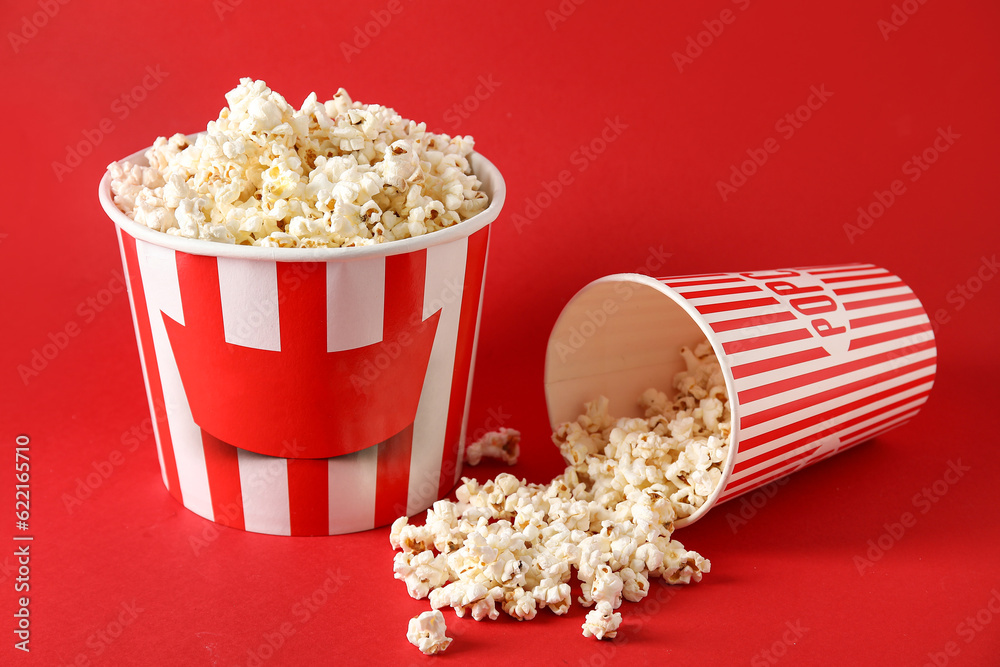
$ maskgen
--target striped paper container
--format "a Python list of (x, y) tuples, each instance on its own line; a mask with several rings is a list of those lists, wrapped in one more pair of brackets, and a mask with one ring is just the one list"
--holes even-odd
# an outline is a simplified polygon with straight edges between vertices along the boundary
[[(491, 223), (503, 205), (505, 190), (501, 175), (489, 161), (475, 153), (470, 161), (492, 203), (485, 211), (459, 225), (421, 237), (361, 248), (293, 249), (235, 246), (169, 236), (137, 224), (114, 207), (107, 174), (99, 186), (101, 203), (117, 228), (163, 481), (170, 493), (192, 512), (219, 523), (249, 531), (281, 535), (330, 535), (370, 529), (422, 511), (449, 492), (460, 477)], [(142, 151), (126, 159), (142, 163)]]
[(550, 419), (553, 425), (577, 418), (583, 403), (603, 394), (610, 399), (613, 414), (640, 416), (635, 400), (647, 387), (671, 388), (673, 375), (684, 368), (678, 349), (708, 338), (722, 365), (733, 416), (731, 451), (720, 484), (705, 504), (677, 526), (693, 523), (717, 503), (734, 498), (911, 420), (927, 399), (935, 377), (936, 350), (932, 326), (919, 300), (904, 282), (885, 269), (868, 264), (844, 265), (658, 278), (637, 274), (610, 275), (591, 283), (574, 296), (559, 317), (548, 342), (545, 383)]

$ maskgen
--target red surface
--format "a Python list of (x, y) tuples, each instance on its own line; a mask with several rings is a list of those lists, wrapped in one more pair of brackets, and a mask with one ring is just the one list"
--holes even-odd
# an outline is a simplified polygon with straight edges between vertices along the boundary
[[(3, 402), (0, 494), (9, 509), (3, 534), (14, 535), (14, 436), (31, 437), (30, 655), (14, 650), (16, 544), (7, 536), (0, 562), (4, 664), (256, 664), (415, 663), (425, 660), (404, 638), (407, 619), (426, 608), (392, 578), (387, 529), (327, 539), (259, 536), (206, 522), (184, 509), (162, 486), (114, 229), (97, 204), (96, 187), (106, 163), (148, 145), (156, 135), (202, 129), (241, 75), (262, 78), (297, 104), (313, 89), (325, 97), (344, 85), (356, 99), (385, 103), (439, 131), (469, 133), (506, 176), (509, 200), (492, 234), (469, 431), (512, 425), (525, 433), (518, 474), (544, 482), (561, 467), (548, 436), (541, 375), (546, 336), (563, 304), (585, 283), (604, 274), (633, 270), (675, 275), (860, 261), (884, 265), (914, 288), (937, 326), (939, 371), (928, 405), (910, 424), (796, 474), (764, 495), (723, 505), (677, 537), (713, 560), (713, 570), (700, 585), (654, 588), (650, 599), (627, 605), (620, 639), (599, 644), (580, 636), (583, 608), (525, 623), (447, 618), (456, 642), (440, 661), (599, 665), (607, 662), (729, 664), (1000, 664), (1000, 542), (995, 425), (998, 311), (996, 178), (1000, 7), (990, 2), (837, 2), (694, 2), (652, 10), (595, 2), (552, 2), (490, 5), (316, 3), (294, 7), (249, 0), (97, 7), (97, 3), (13, 0), (2, 7), (6, 207), (2, 219)], [(735, 166), (752, 159), (746, 179), (720, 187)]]

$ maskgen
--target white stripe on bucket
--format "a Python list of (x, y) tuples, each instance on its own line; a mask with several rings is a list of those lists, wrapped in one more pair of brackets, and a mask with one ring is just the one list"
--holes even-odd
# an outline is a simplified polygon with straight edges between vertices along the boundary
[(238, 460), (245, 527), (248, 531), (290, 536), (291, 531), (288, 486), (287, 463), (286, 459), (261, 455), (236, 448)]
[(374, 526), (375, 515), (378, 445), (352, 453), (328, 459), (328, 480), (330, 533), (335, 534), (367, 530)]
[(383, 340), (385, 276), (385, 258), (380, 256), (349, 262), (327, 262), (326, 267), (327, 295), (327, 352), (333, 352), (354, 349), (370, 345)]
[[(156, 446), (161, 477), (166, 488), (170, 491), (170, 486), (167, 476), (159, 430), (156, 418), (157, 413), (153, 398), (142, 340), (139, 327), (139, 320), (137, 315), (134, 295), (132, 291), (132, 277), (129, 272), (128, 262), (126, 257), (121, 228), (116, 226), (116, 232), (118, 237), (124, 275), (128, 293), (133, 322), (147, 400), (150, 408), (151, 424)], [(141, 282), (141, 276), (136, 278)]]
[[(472, 383), (474, 375), (480, 328), (476, 326), (473, 338), (468, 380), (465, 390), (464, 409), (460, 437), (460, 445), (457, 452), (452, 483), (456, 485), (462, 472), (468, 425), (468, 419), (471, 406)], [(481, 320), (486, 281), (486, 271), (488, 263), (488, 239), (487, 242), (487, 251), (484, 257), (484, 263), (483, 278), (480, 290), (476, 320), (477, 324)]]
[(226, 342), (251, 348), (276, 351), (280, 350), (280, 331), (278, 315), (278, 295), (276, 271), (276, 264), (264, 262), (223, 258), (217, 258), (225, 337)]
[(461, 239), (449, 244), (428, 247), (427, 254), (422, 315), (425, 320), (440, 309), (441, 313), (415, 418), (408, 490), (407, 514), (412, 514), (429, 505), (438, 497), (438, 493), (447, 424), (446, 416), (449, 408), (464, 285), (468, 246), (468, 239)]
[(200, 429), (194, 422), (160, 311), (180, 323), (184, 322), (177, 272), (175, 251), (136, 240), (137, 256), (148, 308), (148, 314), (160, 378), (165, 398), (165, 409), (176, 461), (180, 487), (185, 506), (198, 514), (214, 520), (214, 516)]

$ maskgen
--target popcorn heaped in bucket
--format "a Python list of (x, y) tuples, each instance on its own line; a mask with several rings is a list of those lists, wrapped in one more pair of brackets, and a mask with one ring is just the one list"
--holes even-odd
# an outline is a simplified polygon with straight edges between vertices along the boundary
[(474, 147), (472, 137), (428, 133), (425, 124), (407, 120), (388, 107), (354, 102), (342, 88), (330, 101), (320, 102), (312, 92), (297, 110), (263, 82), (244, 78), (226, 97), (228, 104), (192, 145), (183, 134), (158, 138), (145, 154), (149, 167), (123, 162), (109, 165), (115, 204), (132, 219), (148, 227), (169, 234), (224, 243), (276, 247), (338, 247), (361, 246), (418, 236), (452, 226), (485, 209), (489, 202), (467, 160)]

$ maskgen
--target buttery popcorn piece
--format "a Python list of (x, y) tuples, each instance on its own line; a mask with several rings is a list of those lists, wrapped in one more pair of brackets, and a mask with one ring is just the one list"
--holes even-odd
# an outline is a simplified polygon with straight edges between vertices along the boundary
[(465, 453), (465, 462), (471, 466), (477, 466), (485, 458), (492, 458), (501, 460), (508, 465), (516, 465), (520, 452), (519, 442), (520, 438), (520, 431), (508, 428), (501, 428), (496, 431), (489, 432), (476, 441), (466, 446)]
[(622, 617), (620, 613), (614, 612), (611, 603), (601, 600), (594, 609), (588, 612), (582, 631), (583, 637), (593, 637), (597, 639), (613, 639), (617, 634), (617, 630), (621, 623)]
[(158, 138), (145, 153), (148, 167), (124, 162), (109, 164), (112, 194), (119, 209), (140, 224), (168, 234), (223, 243), (272, 247), (347, 247), (368, 245), (418, 236), (450, 227), (483, 211), (490, 203), (467, 160), (475, 145), (471, 137), (428, 133), (425, 124), (407, 120), (388, 107), (354, 102), (342, 88), (324, 104), (312, 92), (297, 111), (262, 81), (245, 78), (226, 95), (227, 105), (193, 144), (182, 134)]
[(410, 619), (408, 625), (407, 638), (411, 644), (417, 646), (424, 655), (432, 655), (446, 650), (453, 640), (445, 635), (446, 627), (444, 617), (440, 611), (435, 610), (423, 612), (416, 617)]

